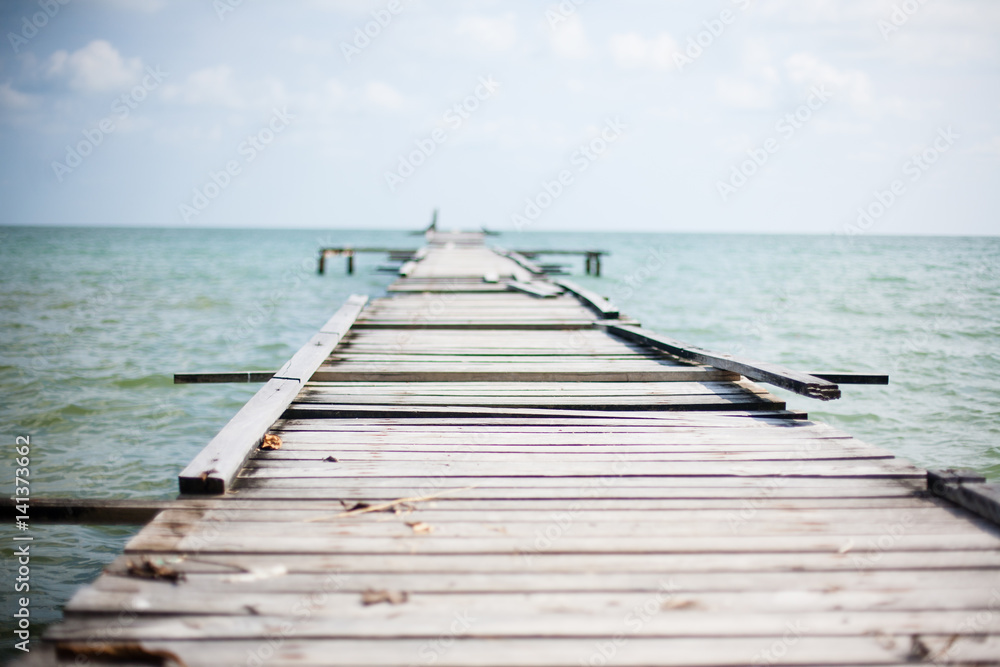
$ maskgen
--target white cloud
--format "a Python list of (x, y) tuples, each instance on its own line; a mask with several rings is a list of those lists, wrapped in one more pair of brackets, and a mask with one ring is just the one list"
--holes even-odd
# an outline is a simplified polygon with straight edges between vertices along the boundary
[(554, 29), (550, 37), (550, 43), (553, 51), (558, 57), (570, 59), (581, 59), (589, 55), (591, 49), (582, 21), (578, 15), (574, 14)]
[(798, 53), (787, 58), (784, 63), (786, 72), (790, 80), (803, 86), (824, 85), (829, 87), (835, 98), (845, 99), (858, 111), (871, 110), (874, 100), (870, 79), (864, 72), (857, 70), (841, 70), (821, 61), (810, 53)]
[(50, 77), (65, 78), (72, 89), (84, 92), (104, 92), (123, 88), (136, 82), (142, 71), (142, 64), (139, 58), (123, 59), (119, 52), (106, 40), (95, 40), (73, 53), (62, 50), (53, 53), (47, 63), (47, 73)]
[(774, 94), (781, 82), (781, 78), (772, 62), (771, 48), (765, 41), (757, 39), (748, 39), (743, 42), (741, 55), (739, 59), (741, 74), (732, 76), (721, 76), (716, 79), (715, 85), (717, 99), (729, 106), (741, 109), (759, 109), (772, 107), (774, 103)]
[(279, 46), (291, 52), (299, 55), (314, 56), (325, 56), (333, 53), (333, 46), (330, 41), (313, 39), (300, 35), (295, 35), (279, 42)]
[(674, 56), (678, 49), (675, 41), (668, 33), (662, 33), (654, 38), (646, 39), (637, 33), (613, 34), (608, 45), (613, 59), (618, 66), (626, 69), (647, 68), (664, 70), (675, 67)]
[(502, 17), (470, 16), (459, 19), (455, 29), (457, 35), (466, 39), (471, 45), (486, 51), (496, 53), (504, 52), (513, 47), (517, 39), (517, 32), (514, 14), (508, 14)]
[(782, 20), (798, 23), (831, 25), (844, 22), (857, 22), (865, 19), (872, 20), (883, 10), (879, 5), (890, 5), (901, 0), (766, 0), (753, 9), (763, 14), (780, 16)]
[(890, 53), (905, 63), (936, 66), (953, 66), (985, 61), (995, 61), (1000, 53), (995, 33), (977, 34), (971, 31), (943, 31), (938, 29), (931, 31), (903, 26), (898, 33), (891, 33), (890, 38), (891, 48)]
[(743, 109), (758, 109), (771, 107), (773, 103), (773, 86), (759, 83), (746, 79), (739, 79), (728, 77), (719, 77), (716, 81), (716, 94), (719, 100), (730, 106)]
[(978, 144), (969, 150), (973, 153), (1000, 157), (1000, 136), (993, 136), (992, 138), (984, 142)]
[(25, 110), (33, 108), (37, 105), (38, 99), (34, 96), (19, 92), (13, 89), (11, 83), (0, 84), (0, 108), (12, 110)]
[(364, 97), (367, 102), (376, 107), (385, 110), (395, 110), (400, 108), (403, 104), (405, 100), (404, 96), (389, 85), (383, 82), (377, 81), (371, 81), (364, 87)]
[(239, 92), (230, 66), (224, 64), (195, 71), (181, 84), (164, 86), (164, 98), (168, 100), (176, 100), (192, 106), (218, 106), (235, 109), (240, 109), (246, 106), (244, 98)]

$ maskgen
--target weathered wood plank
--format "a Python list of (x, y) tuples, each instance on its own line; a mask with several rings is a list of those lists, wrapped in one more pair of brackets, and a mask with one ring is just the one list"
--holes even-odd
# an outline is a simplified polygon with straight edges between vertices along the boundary
[[(353, 555), (235, 554), (201, 554), (195, 559), (155, 554), (156, 558), (165, 558), (170, 567), (181, 573), (228, 574), (257, 570), (316, 575), (338, 571), (343, 574), (396, 572), (419, 573), (564, 573), (568, 574), (609, 573), (697, 574), (736, 573), (744, 575), (766, 572), (829, 572), (871, 570), (911, 570), (934, 576), (934, 570), (961, 570), (1000, 567), (1000, 551), (980, 550), (910, 551), (882, 550), (872, 555), (862, 550), (841, 552), (659, 554), (568, 554), (539, 549), (526, 558), (521, 554), (482, 554), (472, 558), (464, 554), (409, 554), (368, 555), (361, 559)], [(127, 576), (128, 564), (149, 553), (132, 551), (116, 558), (106, 569), (107, 574)]]
[(710, 352), (638, 327), (628, 325), (606, 324), (606, 328), (611, 332), (629, 340), (645, 343), (686, 359), (739, 373), (752, 380), (769, 383), (805, 396), (826, 400), (840, 398), (840, 391), (836, 384), (774, 364), (743, 359), (733, 355)]
[[(288, 638), (390, 639), (404, 637), (437, 637), (455, 621), (456, 614), (444, 603), (436, 610), (425, 608), (422, 613), (403, 615), (387, 604), (362, 614), (350, 609), (319, 618), (307, 618), (291, 627)], [(796, 614), (797, 628), (817, 634), (846, 637), (880, 633), (904, 636), (915, 633), (975, 635), (968, 621), (969, 611), (943, 610), (928, 614), (906, 611), (803, 612)], [(480, 613), (465, 633), (465, 637), (492, 638), (538, 636), (576, 638), (613, 636), (623, 631), (621, 614), (567, 612), (555, 615), (543, 608), (529, 607), (522, 613)], [(789, 621), (782, 613), (708, 613), (689, 610), (685, 613), (670, 613), (669, 609), (651, 615), (645, 623), (635, 624), (634, 637), (717, 637), (721, 635), (745, 637), (779, 637), (788, 632)], [(234, 638), (267, 639), (284, 620), (279, 616), (214, 615), (190, 619), (145, 615), (133, 620), (118, 639), (143, 640), (153, 639), (194, 640), (215, 636)], [(72, 617), (49, 634), (54, 640), (85, 640), (107, 628), (107, 618), (85, 619)], [(981, 632), (1000, 633), (1000, 614), (991, 614), (975, 629)], [(669, 598), (685, 603), (678, 593), (671, 593)]]
[(619, 319), (620, 313), (617, 307), (607, 299), (590, 290), (578, 285), (574, 282), (564, 279), (558, 279), (552, 282), (554, 282), (573, 294), (586, 306), (599, 315), (602, 319), (609, 320), (614, 320)]
[(302, 347), (244, 406), (179, 475), (180, 492), (185, 493), (223, 493), (269, 428), (294, 399), (303, 385), (326, 358), (358, 317), (367, 300), (367, 296), (353, 295), (307, 344)]
[[(434, 638), (365, 640), (283, 639), (273, 647), (259, 640), (175, 641), (151, 640), (142, 644), (147, 651), (170, 652), (190, 667), (244, 664), (247, 658), (266, 647), (269, 665), (348, 665), (360, 667), (394, 667), (431, 660), (442, 667), (504, 667), (514, 664), (538, 667), (563, 667), (567, 665), (590, 664), (590, 658), (604, 658), (601, 648), (611, 644), (616, 665), (624, 667), (647, 667), (652, 664), (667, 667), (681, 665), (689, 667), (743, 665), (761, 661), (777, 646), (786, 646), (781, 658), (787, 665), (912, 665), (912, 636), (869, 635), (841, 637), (796, 636), (796, 642), (782, 641), (780, 637), (727, 637), (710, 639), (711, 650), (707, 652), (705, 638), (655, 638), (633, 637), (626, 633), (623, 624), (621, 637), (616, 644), (613, 637), (583, 638), (511, 638), (503, 641), (467, 638), (450, 632), (446, 624)], [(1000, 640), (993, 636), (984, 638), (966, 635), (955, 637), (927, 634), (919, 638), (931, 656), (938, 652), (957, 655), (967, 664), (989, 664), (1000, 651)], [(441, 638), (449, 640), (445, 649)]]

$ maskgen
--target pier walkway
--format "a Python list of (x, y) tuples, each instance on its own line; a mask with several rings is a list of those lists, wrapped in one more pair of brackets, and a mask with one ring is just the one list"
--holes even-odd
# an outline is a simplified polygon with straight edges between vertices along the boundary
[(556, 666), (605, 665), (822, 665), (997, 664), (1000, 659), (1000, 539), (995, 525), (928, 492), (927, 472), (832, 427), (804, 419), (747, 374), (814, 396), (833, 399), (839, 391), (831, 382), (763, 364), (750, 370), (729, 357), (704, 365), (707, 353), (672, 354), (671, 342), (644, 330), (599, 297), (576, 285), (547, 279), (525, 257), (484, 247), (482, 234), (432, 234), (383, 299), (352, 298), (181, 473), (182, 505), (158, 513), (100, 578), (76, 594), (30, 664), (99, 664), (112, 658), (133, 664)]

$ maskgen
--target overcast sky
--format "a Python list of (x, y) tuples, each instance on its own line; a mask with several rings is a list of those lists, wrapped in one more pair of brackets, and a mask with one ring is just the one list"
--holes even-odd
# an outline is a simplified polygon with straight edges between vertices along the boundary
[(1000, 4), (993, 0), (565, 0), (561, 4), (529, 1), (329, 0), (3, 0), (0, 11), (4, 42), (0, 47), (0, 224), (376, 228), (420, 226), (440, 206), (442, 225), (512, 230), (701, 231), (904, 234), (996, 234), (1000, 229)]

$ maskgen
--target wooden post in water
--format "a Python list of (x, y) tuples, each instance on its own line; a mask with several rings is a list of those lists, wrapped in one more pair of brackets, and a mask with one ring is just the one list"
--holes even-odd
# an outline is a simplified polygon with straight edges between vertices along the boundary
[(326, 250), (321, 248), (319, 255), (318, 266), (318, 274), (323, 275), (325, 271), (325, 264)]
[(346, 267), (348, 275), (352, 275), (354, 271), (354, 253), (350, 250), (346, 250), (346, 260), (347, 264)]

